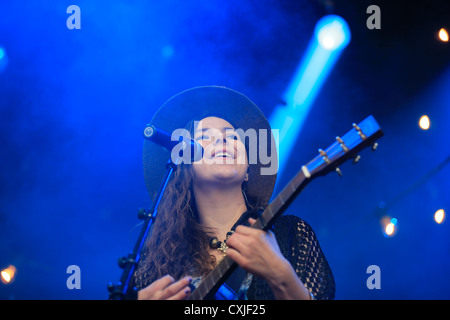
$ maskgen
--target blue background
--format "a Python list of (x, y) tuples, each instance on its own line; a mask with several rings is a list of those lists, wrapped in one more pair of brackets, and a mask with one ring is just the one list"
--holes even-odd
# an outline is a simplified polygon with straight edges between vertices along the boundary
[[(322, 148), (370, 114), (378, 120), (385, 134), (376, 153), (365, 149), (358, 165), (347, 163), (342, 166), (343, 177), (332, 174), (314, 181), (299, 196), (288, 211), (304, 219), (314, 228), (336, 278), (336, 299), (450, 299), (450, 241), (448, 220), (438, 226), (432, 216), (437, 209), (450, 210), (450, 150), (450, 46), (436, 40), (437, 31), (444, 26), (450, 28), (448, 2), (352, 1), (348, 0), (322, 1), (265, 0), (237, 1), (196, 0), (188, 1), (3, 1), (0, 5), (0, 44), (7, 52), (8, 64), (0, 76), (0, 269), (12, 264), (18, 269), (15, 281), (9, 285), (0, 284), (0, 299), (107, 299), (107, 282), (117, 282), (121, 273), (116, 260), (131, 250), (139, 230), (138, 207), (150, 207), (142, 172), (142, 129), (162, 103), (177, 92), (199, 85), (224, 85), (246, 94), (269, 116), (278, 104), (307, 46), (318, 19), (331, 12), (347, 20), (353, 37), (322, 87), (301, 131), (279, 183), (283, 185)], [(398, 233), (392, 238), (384, 238), (379, 221), (384, 213), (398, 218)], [(81, 290), (69, 290), (66, 286), (66, 267), (77, 264), (81, 270)], [(381, 9), (381, 30), (368, 30), (366, 7), (376, 3)], [(73, 3), (81, 8), (81, 30), (68, 30), (66, 8)], [(368, 290), (366, 268), (377, 264), (381, 271), (381, 290)], [(432, 123), (429, 131), (420, 130), (417, 124), (421, 114), (428, 114)], [(383, 212), (379, 207), (383, 201), (387, 205)]]

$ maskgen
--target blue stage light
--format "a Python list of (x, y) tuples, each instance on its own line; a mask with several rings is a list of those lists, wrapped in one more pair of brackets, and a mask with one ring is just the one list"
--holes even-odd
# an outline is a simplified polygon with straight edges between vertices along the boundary
[(279, 163), (278, 174), (281, 175), (282, 171), (309, 111), (309, 110), (325, 80), (343, 49), (347, 46), (350, 41), (351, 37), (350, 29), (344, 19), (335, 15), (328, 15), (319, 20), (316, 25), (314, 34), (304, 55), (290, 83), (283, 96), (286, 105), (278, 106), (275, 109), (269, 120), (273, 129), (279, 129), (278, 135), (279, 143), (278, 147)]
[(0, 46), (0, 72), (5, 71), (3, 70), (7, 68), (6, 67), (8, 63), (8, 57), (6, 51), (4, 47)]
[(320, 46), (327, 50), (339, 50), (345, 48), (348, 44), (351, 38), (351, 34), (348, 25), (344, 19), (336, 15), (328, 15), (319, 20), (315, 28), (315, 35), (317, 39)]

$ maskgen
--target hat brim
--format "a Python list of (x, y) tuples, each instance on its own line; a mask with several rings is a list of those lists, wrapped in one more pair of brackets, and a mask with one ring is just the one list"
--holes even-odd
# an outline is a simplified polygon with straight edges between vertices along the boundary
[[(220, 115), (234, 126), (243, 130), (254, 129), (258, 134), (260, 129), (265, 129), (272, 142), (263, 144), (268, 148), (263, 152), (272, 159), (272, 163), (266, 164), (261, 163), (259, 155), (259, 134), (258, 138), (258, 155), (256, 163), (251, 163), (249, 167), (249, 179), (246, 193), (248, 197), (259, 200), (259, 205), (267, 205), (272, 195), (276, 179), (276, 169), (274, 174), (261, 174), (261, 168), (272, 166), (278, 167), (276, 152), (275, 142), (269, 123), (260, 109), (246, 96), (229, 88), (218, 86), (203, 86), (186, 90), (174, 96), (165, 102), (154, 115), (150, 124), (171, 133), (176, 129), (185, 128), (188, 122), (192, 120), (201, 120), (202, 115), (209, 114)], [(154, 201), (166, 170), (167, 163), (170, 157), (170, 152), (164, 148), (148, 140), (144, 140), (143, 156), (144, 178), (148, 192), (152, 201)]]

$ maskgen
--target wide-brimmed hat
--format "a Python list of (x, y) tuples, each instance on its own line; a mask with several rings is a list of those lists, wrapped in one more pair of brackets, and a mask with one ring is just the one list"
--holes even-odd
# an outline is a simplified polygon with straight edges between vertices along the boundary
[[(276, 179), (276, 171), (271, 174), (263, 174), (261, 169), (270, 167), (277, 168), (278, 164), (274, 139), (270, 125), (263, 113), (251, 100), (241, 93), (225, 87), (217, 86), (203, 86), (186, 90), (172, 97), (164, 103), (154, 115), (150, 124), (171, 134), (176, 129), (185, 128), (188, 123), (193, 120), (200, 120), (206, 115), (215, 115), (228, 121), (237, 129), (247, 130), (254, 129), (258, 134), (261, 129), (265, 129), (267, 134), (264, 138), (267, 142), (262, 144), (266, 149), (263, 154), (269, 156), (273, 163), (267, 163), (267, 156), (263, 164), (259, 155), (255, 163), (250, 163), (249, 170), (249, 178), (246, 189), (246, 194), (249, 199), (258, 199), (258, 205), (267, 205), (272, 195)], [(144, 175), (146, 186), (152, 201), (154, 201), (158, 190), (165, 174), (167, 163), (170, 158), (170, 151), (149, 140), (144, 141), (143, 159)], [(260, 156), (260, 135), (258, 135), (257, 151)], [(248, 141), (246, 140), (247, 155), (249, 151)]]

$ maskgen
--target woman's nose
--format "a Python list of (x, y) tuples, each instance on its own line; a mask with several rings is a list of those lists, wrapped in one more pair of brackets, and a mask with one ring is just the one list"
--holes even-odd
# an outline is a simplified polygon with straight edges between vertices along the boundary
[(222, 143), (226, 144), (228, 142), (228, 138), (227, 140), (226, 136), (222, 135), (219, 135), (214, 137), (214, 144), (216, 145), (220, 143)]

